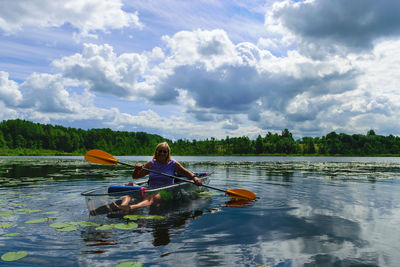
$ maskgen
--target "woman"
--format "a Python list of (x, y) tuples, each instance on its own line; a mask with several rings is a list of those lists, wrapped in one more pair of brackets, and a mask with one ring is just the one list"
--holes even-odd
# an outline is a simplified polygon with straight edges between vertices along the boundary
[[(202, 185), (201, 180), (175, 160), (171, 158), (171, 151), (167, 142), (164, 142), (157, 145), (154, 154), (153, 159), (145, 164), (144, 167), (141, 163), (136, 164), (135, 169), (132, 174), (132, 178), (135, 179), (141, 178), (148, 174), (149, 174), (149, 182), (148, 180), (149, 187), (156, 187), (169, 185), (174, 183), (174, 179), (166, 176), (144, 170), (143, 168), (148, 169), (167, 174), (172, 175), (176, 173), (180, 176), (190, 178), (197, 185)], [(168, 200), (173, 198), (172, 192), (163, 190), (158, 193), (147, 196), (140, 203), (129, 205), (131, 198), (130, 196), (124, 196), (120, 205), (113, 203), (118, 208), (126, 210), (139, 208), (149, 206), (153, 204), (161, 202), (163, 200)], [(128, 186), (136, 185), (134, 183), (130, 182), (124, 185)]]

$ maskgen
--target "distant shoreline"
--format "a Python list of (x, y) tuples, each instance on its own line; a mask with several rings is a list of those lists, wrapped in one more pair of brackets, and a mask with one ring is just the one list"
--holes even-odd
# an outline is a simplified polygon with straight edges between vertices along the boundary
[[(344, 154), (285, 154), (280, 153), (272, 154), (222, 154), (192, 155), (187, 155), (189, 154), (182, 155), (178, 153), (175, 153), (174, 156), (219, 156), (223, 157), (236, 156), (261, 157), (400, 157), (400, 154), (376, 154), (372, 155)], [(0, 156), (84, 156), (85, 153), (76, 152), (70, 153), (65, 152), (61, 151), (49, 150), (20, 149), (0, 149)], [(150, 155), (116, 155), (119, 156), (152, 156)]]
[(214, 138), (203, 140), (195, 140), (181, 139), (173, 141), (158, 135), (141, 132), (114, 131), (110, 129), (95, 129), (85, 130), (60, 126), (45, 125), (17, 119), (0, 122), (0, 155), (18, 156), (75, 155), (83, 155), (90, 149), (100, 149), (115, 155), (152, 155), (157, 144), (165, 141), (169, 143), (172, 150), (172, 155), (185, 156), (281, 156), (289, 157), (304, 156), (334, 156), (364, 157), (368, 156), (375, 157), (400, 157), (400, 136), (388, 136), (376, 135), (372, 129), (368, 131), (366, 135), (358, 134), (351, 135), (333, 132), (321, 137), (305, 137), (295, 140), (288, 129), (284, 129), (281, 134), (268, 132), (265, 136), (258, 135), (257, 139), (251, 139), (247, 136), (237, 137), (228, 137), (218, 140)]

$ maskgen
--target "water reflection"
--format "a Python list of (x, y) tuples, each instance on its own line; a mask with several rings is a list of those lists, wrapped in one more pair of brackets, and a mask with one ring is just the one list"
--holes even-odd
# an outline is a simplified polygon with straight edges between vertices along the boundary
[(226, 207), (237, 208), (246, 208), (251, 207), (255, 204), (255, 200), (237, 199), (231, 199), (225, 203)]
[[(20, 262), (21, 266), (54, 265), (55, 260), (66, 266), (113, 266), (122, 261), (138, 261), (147, 266), (159, 265), (172, 266), (335, 266), (396, 266), (400, 260), (397, 248), (400, 244), (399, 236), (400, 214), (400, 160), (324, 161), (317, 159), (313, 161), (280, 159), (276, 161), (269, 160), (241, 161), (183, 161), (186, 167), (194, 171), (213, 170), (211, 185), (221, 188), (244, 188), (255, 192), (259, 198), (256, 202), (234, 201), (218, 192), (194, 200), (150, 208), (139, 213), (165, 216), (160, 220), (138, 219), (138, 228), (130, 230), (98, 230), (94, 227), (79, 226), (76, 231), (63, 233), (49, 227), (49, 222), (26, 224), (28, 220), (54, 216), (57, 222), (75, 222), (84, 221), (97, 222), (101, 225), (127, 222), (121, 213), (90, 216), (80, 192), (101, 186), (126, 182), (130, 174), (130, 169), (111, 166), (92, 165), (76, 159), (0, 159), (0, 223), (12, 223), (9, 228), (0, 228), (0, 243), (1, 251), (27, 250), (30, 255)], [(2, 235), (17, 232), (23, 236), (9, 237)], [(40, 211), (22, 215), (22, 209)], [(53, 216), (44, 213), (57, 211)]]
[(112, 247), (118, 244), (118, 242), (109, 237), (113, 236), (108, 232), (98, 232), (100, 231), (90, 232), (82, 231), (81, 234), (83, 242), (84, 240), (85, 245), (87, 248), (81, 251), (85, 254), (101, 254), (107, 252), (107, 247)]
[[(105, 224), (125, 222), (129, 221), (123, 217), (128, 214), (151, 215), (158, 215), (165, 218), (157, 220), (143, 218), (136, 221), (139, 225), (138, 229), (131, 230), (135, 232), (140, 231), (140, 235), (144, 232), (151, 232), (153, 238), (152, 245), (155, 247), (168, 245), (171, 241), (171, 232), (175, 229), (180, 229), (192, 221), (197, 219), (205, 214), (219, 212), (225, 207), (236, 208), (248, 208), (254, 205), (256, 201), (242, 200), (235, 200), (231, 199), (218, 206), (211, 206), (212, 198), (208, 196), (195, 199), (180, 201), (173, 201), (160, 205), (156, 205), (140, 210), (110, 212), (106, 213), (103, 218), (99, 218), (99, 214), (90, 218), (95, 222)], [(116, 236), (111, 232), (109, 234), (102, 232), (95, 231), (91, 232), (90, 231), (82, 235), (83, 240), (89, 244), (86, 246), (102, 246), (115, 245)], [(104, 247), (103, 250), (85, 251), (88, 253), (102, 253), (108, 251)]]
[[(138, 228), (131, 230), (130, 234), (144, 235), (142, 233), (151, 233), (153, 238), (152, 245), (155, 247), (168, 245), (171, 241), (171, 232), (175, 229), (180, 229), (186, 225), (191, 221), (201, 217), (209, 206), (211, 201), (210, 197), (189, 200), (173, 201), (152, 206), (138, 210), (109, 212), (102, 217), (98, 215), (90, 217), (91, 221), (101, 224), (107, 224), (126, 223), (130, 221), (124, 218), (125, 215), (137, 214), (140, 215), (158, 215), (164, 217), (161, 219), (155, 219), (141, 218), (134, 221), (138, 224)], [(121, 242), (115, 241), (121, 238), (120, 233), (111, 230), (103, 232), (92, 228), (82, 232), (81, 231), (82, 239), (88, 247), (99, 246), (103, 249), (90, 250), (84, 251), (87, 253), (97, 254), (106, 252), (113, 249), (112, 247), (117, 244), (121, 245)]]

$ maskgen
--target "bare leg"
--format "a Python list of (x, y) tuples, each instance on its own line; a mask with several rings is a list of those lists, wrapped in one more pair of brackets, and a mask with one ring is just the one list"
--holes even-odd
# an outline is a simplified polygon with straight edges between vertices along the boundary
[(132, 182), (128, 182), (123, 185), (127, 186), (139, 186), (139, 185)]
[[(129, 204), (132, 198), (131, 196), (127, 195), (125, 196), (123, 196), (122, 199), (121, 207), (128, 207)], [(125, 186), (138, 186), (138, 185), (131, 182), (127, 182), (129, 183), (125, 183)]]
[(118, 208), (124, 210), (135, 209), (144, 207), (149, 206), (155, 203), (158, 203), (162, 201), (162, 198), (160, 194), (156, 194), (147, 197), (142, 201), (136, 204), (130, 205), (122, 205), (124, 204), (119, 205), (114, 202), (112, 203)]
[(122, 197), (122, 201), (121, 206), (125, 206), (127, 207), (130, 202), (132, 198), (129, 196), (127, 195)]

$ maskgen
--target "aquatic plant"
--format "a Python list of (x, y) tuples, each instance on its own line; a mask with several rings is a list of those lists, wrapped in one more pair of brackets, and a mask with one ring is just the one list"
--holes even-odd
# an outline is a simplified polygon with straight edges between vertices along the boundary
[(133, 220), (146, 219), (164, 219), (164, 216), (156, 215), (125, 215), (124, 218), (127, 219), (131, 220), (135, 221)]
[(123, 223), (114, 224), (116, 225), (114, 227), (117, 229), (124, 230), (128, 230), (133, 229), (138, 227), (138, 224), (134, 223), (135, 222), (131, 222), (127, 224)]
[(142, 263), (138, 262), (130, 261), (132, 262), (125, 262), (117, 263), (119, 264), (115, 267), (141, 267), (143, 266)]
[(20, 251), (16, 252), (8, 252), (2, 255), (1, 258), (4, 261), (10, 262), (11, 261), (16, 261), (23, 258), (27, 256), (29, 254), (25, 251)]

